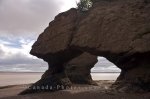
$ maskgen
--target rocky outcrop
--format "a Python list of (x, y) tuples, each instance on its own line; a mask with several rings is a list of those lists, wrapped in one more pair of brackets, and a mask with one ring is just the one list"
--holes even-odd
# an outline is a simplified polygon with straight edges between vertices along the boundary
[[(83, 53), (77, 57), (73, 58), (73, 59), (66, 63), (58, 64), (60, 62), (57, 59), (53, 58), (50, 59), (52, 60), (47, 61), (49, 66), (48, 70), (43, 74), (40, 80), (35, 83), (26, 90), (20, 93), (21, 95), (26, 94), (38, 92), (45, 91), (55, 91), (65, 89), (70, 87), (72, 83), (73, 84), (82, 84), (97, 85), (92, 79), (90, 72), (91, 68), (94, 67), (94, 66), (97, 62), (98, 61), (96, 56), (85, 52), (86, 53)], [(70, 54), (71, 56), (71, 53)]]
[[(46, 91), (54, 91), (64, 89), (70, 87), (71, 83), (85, 84), (89, 84), (96, 85), (96, 84), (92, 79), (90, 73), (90, 69), (96, 64), (97, 60), (97, 56), (86, 53), (83, 53), (82, 51), (69, 48), (69, 44), (75, 31), (74, 31), (76, 27), (77, 14), (77, 10), (76, 9), (72, 9), (67, 12), (63, 13), (62, 13), (55, 17), (55, 20), (50, 23), (49, 25), (39, 37), (32, 47), (31, 54), (41, 58), (48, 63), (48, 70), (42, 75), (41, 79), (31, 86), (30, 87), (30, 88), (26, 90), (19, 94), (24, 94), (37, 92)], [(78, 69), (79, 70), (82, 69), (82, 73), (78, 74), (77, 73)], [(76, 68), (73, 71), (72, 68)]]
[(61, 14), (57, 15), (53, 21), (49, 23), (49, 25), (39, 37), (37, 41), (36, 41), (32, 47), (31, 54), (43, 59), (46, 60), (48, 55), (51, 54), (55, 54), (61, 52), (59, 53), (67, 51), (69, 49), (69, 45), (71, 41), (72, 37), (72, 36), (75, 32), (76, 26), (77, 15), (77, 11), (76, 9), (72, 9), (64, 13), (59, 13)]
[(77, 57), (76, 57), (68, 62), (65, 67), (65, 68), (67, 75), (71, 81), (72, 83), (79, 84), (83, 84), (98, 85), (92, 80), (90, 72), (91, 68), (95, 67), (94, 66), (97, 62), (98, 61), (96, 56), (95, 55), (91, 55), (91, 54), (85, 52), (85, 53), (82, 54)]
[(118, 67), (122, 70), (120, 75), (115, 84), (117, 84), (117, 89), (129, 92), (129, 91), (150, 90), (150, 61), (150, 25), (150, 18), (147, 16), (150, 16), (150, 11), (147, 9), (150, 9), (150, 4), (149, 0), (115, 0), (109, 1), (99, 0), (93, 7), (93, 8), (86, 13), (86, 17), (82, 18), (78, 24), (78, 28), (74, 36), (70, 46), (79, 49), (83, 50), (98, 56), (102, 56), (107, 58), (108, 60), (112, 62)]
[[(150, 91), (150, 46), (150, 4), (149, 0), (94, 0), (93, 7), (88, 10), (90, 11), (85, 12), (81, 12), (75, 9), (70, 9), (69, 11), (62, 13), (55, 17), (55, 18), (49, 25), (45, 30), (39, 37), (32, 47), (31, 54), (38, 57), (43, 59), (44, 61), (48, 62), (50, 69), (42, 76), (47, 78), (41, 82), (44, 83), (50, 78), (47, 75), (54, 77), (53, 75), (61, 74), (65, 74), (65, 78), (69, 77), (71, 81), (76, 82), (76, 81), (85, 80), (84, 77), (90, 79), (90, 71), (91, 67), (93, 67), (96, 62), (96, 56), (102, 56), (106, 58), (113, 63), (122, 70), (121, 73), (113, 87), (114, 88), (121, 91)], [(61, 76), (57, 78), (62, 79)], [(79, 69), (73, 69), (77, 67)], [(53, 70), (50, 73), (49, 70)], [(78, 78), (80, 75), (81, 79)], [(64, 72), (67, 71), (67, 73)]]
[[(61, 72), (63, 72), (67, 75), (65, 76), (69, 78), (71, 82), (69, 83), (80, 84), (85, 84), (96, 85), (96, 83), (92, 80), (90, 72), (91, 68), (95, 67), (94, 66), (97, 62), (98, 61), (96, 56), (85, 52), (85, 53), (82, 54), (77, 57), (73, 58), (73, 59), (66, 63), (64, 63), (64, 66), (62, 66), (64, 69), (65, 70)], [(50, 76), (54, 76), (52, 75), (59, 73), (57, 72), (53, 72), (60, 69), (63, 70), (63, 69), (59, 67), (57, 69), (57, 66), (55, 65), (52, 67), (49, 63), (49, 69), (42, 75), (42, 79), (45, 78), (43, 79), (48, 78), (48, 80)]]

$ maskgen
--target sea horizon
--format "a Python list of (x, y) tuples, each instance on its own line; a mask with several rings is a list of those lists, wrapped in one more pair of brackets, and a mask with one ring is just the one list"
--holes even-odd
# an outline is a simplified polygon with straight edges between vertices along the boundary
[[(0, 73), (45, 73), (41, 71), (42, 72), (32, 71), (0, 71)], [(121, 73), (119, 72), (90, 72), (93, 73)]]

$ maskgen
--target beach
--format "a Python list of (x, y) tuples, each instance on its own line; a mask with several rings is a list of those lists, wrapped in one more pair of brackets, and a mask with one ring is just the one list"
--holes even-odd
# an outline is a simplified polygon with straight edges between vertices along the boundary
[(29, 87), (31, 83), (33, 83), (40, 79), (40, 78), (43, 73), (23, 72), (24, 73), (12, 72), (0, 72), (0, 99), (101, 99), (99, 98), (104, 99), (150, 99), (150, 93), (136, 94), (128, 93), (119, 93), (114, 91), (110, 91), (109, 88), (111, 85), (115, 80), (119, 74), (120, 73), (92, 73), (92, 78), (97, 82), (98, 86), (86, 85), (73, 85), (70, 89), (54, 92), (46, 92), (33, 94), (25, 95), (18, 95), (19, 93)]
[(55, 92), (47, 92), (31, 94), (23, 95), (18, 95), (21, 91), (25, 90), (28, 85), (21, 85), (9, 86), (1, 88), (0, 89), (0, 99), (150, 99), (150, 93), (141, 93), (143, 94), (135, 93), (121, 93), (113, 91), (109, 91), (107, 88), (114, 82), (112, 81), (107, 81), (99, 80), (101, 81), (97, 81), (97, 82), (99, 86), (81, 85), (73, 85), (73, 87), (71, 89), (63, 90)]

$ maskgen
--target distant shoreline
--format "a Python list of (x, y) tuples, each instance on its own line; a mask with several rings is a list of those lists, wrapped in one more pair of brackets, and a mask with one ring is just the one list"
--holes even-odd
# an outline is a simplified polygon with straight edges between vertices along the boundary
[(10, 71), (0, 71), (0, 73), (45, 73), (43, 72), (20, 72), (16, 71), (18, 72)]
[[(16, 71), (18, 72), (10, 71), (0, 71), (0, 73), (45, 73), (43, 72), (20, 72)], [(90, 72), (93, 73), (121, 73), (119, 72)]]
[(93, 73), (121, 73), (119, 72), (90, 72)]

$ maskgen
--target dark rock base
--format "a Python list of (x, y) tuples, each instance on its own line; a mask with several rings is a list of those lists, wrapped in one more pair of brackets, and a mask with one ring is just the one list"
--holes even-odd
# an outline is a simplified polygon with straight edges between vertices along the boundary
[(20, 95), (30, 94), (32, 93), (45, 92), (49, 91), (52, 92), (60, 90), (62, 90), (70, 88), (71, 84), (70, 80), (67, 78), (65, 73), (60, 73), (46, 78), (42, 78), (38, 81), (32, 85), (27, 89), (20, 93)]

